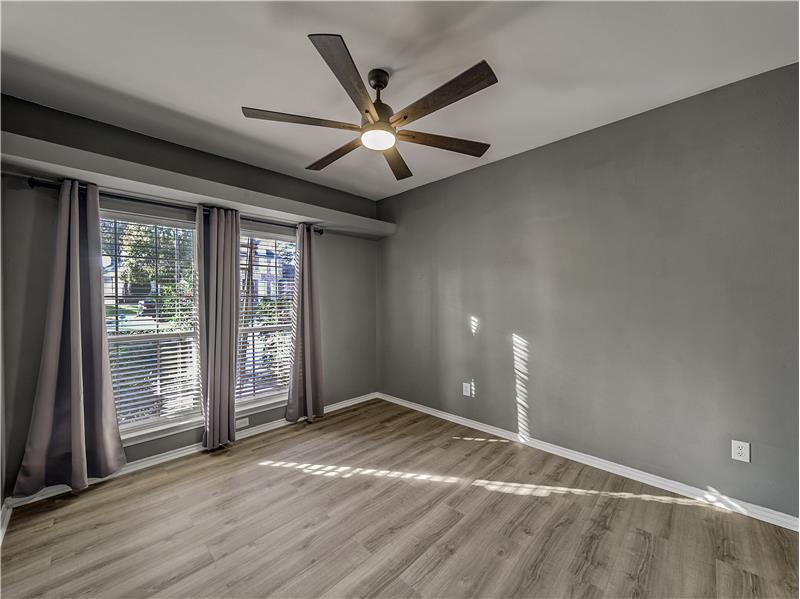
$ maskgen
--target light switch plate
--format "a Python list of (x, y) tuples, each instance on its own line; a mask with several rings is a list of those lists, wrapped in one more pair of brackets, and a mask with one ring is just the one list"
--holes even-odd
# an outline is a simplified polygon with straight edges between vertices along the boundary
[(731, 445), (731, 459), (749, 463), (750, 461), (750, 444), (747, 442), (732, 440)]
[(462, 383), (462, 394), (466, 397), (472, 397), (472, 388), (471, 383)]

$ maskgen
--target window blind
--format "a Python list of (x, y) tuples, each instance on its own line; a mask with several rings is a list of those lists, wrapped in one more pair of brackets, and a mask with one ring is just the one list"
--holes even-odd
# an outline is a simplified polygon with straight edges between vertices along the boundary
[(242, 234), (240, 245), (240, 320), (236, 401), (246, 401), (280, 392), (288, 388), (292, 353), (292, 312), (295, 284), (295, 243), (270, 236), (264, 233), (256, 234)]
[(194, 236), (193, 227), (187, 223), (155, 224), (152, 220), (104, 213), (101, 223), (103, 280), (107, 331), (113, 384), (118, 420), (122, 427), (198, 412), (200, 408), (200, 389), (198, 360), (197, 309), (195, 293)]

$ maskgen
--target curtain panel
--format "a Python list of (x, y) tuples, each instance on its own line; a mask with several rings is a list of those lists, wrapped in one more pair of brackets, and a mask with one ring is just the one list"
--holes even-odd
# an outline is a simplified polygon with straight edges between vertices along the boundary
[(76, 490), (87, 488), (90, 478), (102, 478), (117, 472), (126, 462), (117, 421), (109, 360), (103, 299), (99, 201), (98, 188), (90, 183), (82, 193), (79, 182), (65, 180), (59, 192), (55, 249), (52, 266), (46, 321), (37, 387), (25, 452), (14, 490), (14, 496), (28, 496), (50, 485), (65, 484)]
[(214, 449), (235, 441), (235, 398), (237, 367), (237, 349), (239, 318), (239, 259), (240, 225), (239, 214), (237, 210), (198, 206), (196, 217), (196, 254), (197, 258), (200, 362), (202, 405), (204, 419), (203, 448)]
[(297, 262), (293, 316), (293, 356), (286, 412), (286, 419), (292, 423), (304, 418), (311, 421), (324, 415), (324, 403), (322, 393), (322, 373), (320, 324), (318, 295), (314, 267), (314, 235), (312, 225), (302, 224), (297, 227), (296, 238), (296, 258)]

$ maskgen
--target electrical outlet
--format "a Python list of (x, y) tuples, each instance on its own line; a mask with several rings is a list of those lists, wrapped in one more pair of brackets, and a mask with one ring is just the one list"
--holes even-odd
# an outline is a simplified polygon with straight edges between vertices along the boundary
[(249, 418), (245, 417), (246, 418), (242, 418), (235, 420), (235, 426), (236, 430), (249, 426)]
[(472, 397), (472, 387), (471, 383), (462, 383), (462, 392), (463, 396), (468, 397)]
[(734, 460), (750, 463), (750, 444), (747, 442), (732, 440), (731, 445), (731, 458)]

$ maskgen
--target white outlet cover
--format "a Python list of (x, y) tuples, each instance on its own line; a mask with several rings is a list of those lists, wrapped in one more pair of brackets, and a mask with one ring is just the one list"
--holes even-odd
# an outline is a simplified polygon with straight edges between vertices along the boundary
[(246, 418), (241, 418), (236, 420), (235, 423), (235, 427), (237, 430), (247, 426), (249, 425), (249, 418), (245, 417)]
[(472, 397), (472, 390), (471, 383), (462, 383), (462, 394), (466, 397)]
[(750, 444), (747, 442), (732, 440), (731, 445), (731, 459), (749, 463), (750, 461)]

